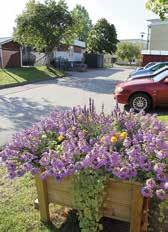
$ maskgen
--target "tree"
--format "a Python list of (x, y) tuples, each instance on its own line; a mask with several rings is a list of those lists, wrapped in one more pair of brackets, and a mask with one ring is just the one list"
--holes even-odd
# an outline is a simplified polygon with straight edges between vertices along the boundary
[(116, 51), (118, 39), (117, 41), (117, 35), (116, 30), (114, 25), (109, 23), (105, 18), (98, 20), (98, 21), (94, 26), (90, 32), (88, 38), (88, 52), (97, 53), (109, 53), (111, 54)]
[(81, 40), (85, 42), (87, 41), (88, 35), (92, 27), (92, 22), (89, 16), (89, 14), (87, 10), (82, 6), (77, 4), (75, 8), (73, 9), (72, 14), (72, 18), (73, 16), (75, 23), (76, 21), (76, 36)]
[(131, 64), (133, 60), (139, 59), (140, 55), (140, 49), (139, 45), (134, 44), (126, 42), (123, 42), (119, 43), (117, 47), (117, 51), (116, 54), (118, 58), (122, 60), (126, 60), (130, 62), (130, 64)]
[(168, 0), (148, 0), (146, 4), (147, 9), (149, 9), (153, 11), (155, 13), (160, 16), (161, 19), (165, 19), (166, 15), (168, 12)]
[(16, 22), (16, 27), (14, 30), (14, 40), (23, 45), (30, 46), (39, 51), (44, 51), (48, 54), (57, 46), (62, 42), (67, 42), (71, 38), (70, 35), (72, 35), (71, 30), (72, 24), (73, 26), (73, 21), (72, 17), (64, 0), (59, 0), (57, 3), (53, 0), (48, 0), (43, 3), (38, 2), (35, 0), (30, 0), (26, 5), (26, 7), (22, 14), (17, 17)]

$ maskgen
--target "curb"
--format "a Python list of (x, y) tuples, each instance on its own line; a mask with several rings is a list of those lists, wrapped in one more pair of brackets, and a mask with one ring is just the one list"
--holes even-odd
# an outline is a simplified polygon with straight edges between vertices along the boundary
[(22, 86), (35, 83), (42, 82), (50, 80), (57, 80), (57, 79), (65, 77), (65, 75), (63, 75), (60, 77), (55, 76), (57, 77), (51, 77), (39, 80), (30, 81), (26, 82), (19, 83), (15, 83), (3, 85), (0, 85), (0, 90), (3, 89), (5, 89), (15, 87)]

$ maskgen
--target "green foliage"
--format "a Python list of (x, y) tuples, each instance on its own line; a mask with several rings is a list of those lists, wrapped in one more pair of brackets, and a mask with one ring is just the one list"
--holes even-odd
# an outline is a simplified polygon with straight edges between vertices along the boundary
[(152, 11), (158, 15), (159, 15), (162, 20), (165, 19), (166, 15), (168, 12), (168, 0), (148, 0), (146, 4), (146, 8)]
[(75, 22), (76, 34), (77, 38), (78, 38), (82, 41), (86, 42), (88, 37), (88, 35), (92, 27), (92, 23), (90, 18), (89, 15), (89, 14), (85, 7), (82, 6), (77, 4), (75, 8), (74, 8), (72, 12), (72, 16)]
[(51, 132), (47, 132), (47, 133), (42, 135), (41, 138), (41, 144), (39, 146), (37, 153), (41, 154), (46, 151), (46, 148), (50, 149), (48, 150), (53, 150), (57, 151), (58, 155), (59, 154), (62, 152), (62, 148), (61, 144), (64, 139), (64, 136), (60, 136), (58, 135), (54, 132), (50, 131)]
[(135, 59), (139, 59), (140, 55), (140, 49), (139, 45), (134, 44), (126, 42), (122, 42), (120, 43), (119, 43), (117, 47), (117, 51), (116, 53), (118, 58), (122, 60), (126, 60), (130, 62), (130, 63)]
[(39, 51), (44, 51), (48, 52), (52, 51), (54, 47), (58, 46), (62, 42), (67, 42), (72, 39), (72, 34), (71, 28), (73, 24), (73, 19), (64, 0), (60, 0), (57, 2), (53, 0), (48, 0), (43, 3), (38, 2), (35, 0), (30, 0), (26, 5), (26, 7), (22, 14), (17, 17), (16, 22), (16, 27), (14, 31), (14, 40), (23, 45), (27, 45), (32, 47)]
[(154, 231), (161, 232), (165, 232), (168, 224), (168, 200), (161, 202), (155, 198), (150, 200), (150, 204), (149, 219), (149, 224), (148, 231), (151, 232), (156, 232)]
[(109, 53), (111, 54), (116, 51), (117, 46), (116, 46), (118, 41), (117, 39), (117, 35), (116, 30), (114, 25), (109, 23), (105, 18), (98, 20), (98, 21), (94, 26), (90, 32), (89, 34), (88, 41), (88, 52), (97, 53)]
[(100, 220), (102, 216), (100, 210), (103, 204), (105, 193), (104, 189), (107, 179), (108, 178), (101, 174), (102, 171), (98, 171), (94, 172), (93, 170), (87, 169), (89, 170), (84, 170), (84, 171), (77, 174), (76, 175), (74, 179), (75, 185), (74, 191), (75, 205), (79, 215), (80, 227), (82, 232), (96, 232), (101, 231), (102, 227), (101, 223), (100, 225)]

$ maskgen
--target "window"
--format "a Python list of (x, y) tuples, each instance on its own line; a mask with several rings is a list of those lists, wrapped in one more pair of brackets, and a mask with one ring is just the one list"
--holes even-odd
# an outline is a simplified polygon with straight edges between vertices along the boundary
[(150, 70), (155, 71), (156, 71), (166, 66), (168, 66), (168, 63), (162, 63), (160, 64), (159, 64), (155, 66)]

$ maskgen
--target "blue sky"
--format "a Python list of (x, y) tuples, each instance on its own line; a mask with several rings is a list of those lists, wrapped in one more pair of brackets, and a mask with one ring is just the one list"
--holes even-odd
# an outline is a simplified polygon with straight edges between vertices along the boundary
[[(140, 33), (143, 32), (147, 33), (147, 19), (156, 18), (157, 16), (150, 12), (145, 9), (145, 4), (146, 0), (66, 0), (71, 10), (76, 4), (80, 4), (85, 6), (89, 13), (94, 24), (99, 18), (104, 17), (116, 26), (117, 31), (118, 35), (118, 39), (140, 38)], [(12, 35), (13, 28), (15, 24), (14, 22), (17, 15), (21, 13), (25, 6), (26, 0), (0, 0), (0, 37), (8, 36)]]

